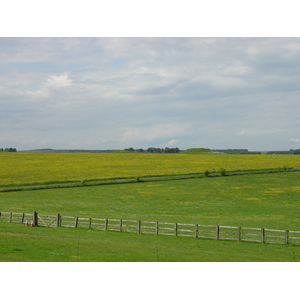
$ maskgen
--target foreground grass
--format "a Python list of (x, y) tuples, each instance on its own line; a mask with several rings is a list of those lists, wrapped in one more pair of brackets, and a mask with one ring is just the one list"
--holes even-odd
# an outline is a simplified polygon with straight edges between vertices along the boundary
[(278, 245), (230, 241), (220, 241), (182, 237), (162, 236), (101, 231), (69, 228), (52, 228), (26, 227), (20, 224), (0, 223), (0, 262), (74, 262), (78, 261), (85, 262), (197, 262), (287, 262), (300, 261), (300, 250), (298, 246), (286, 245)]

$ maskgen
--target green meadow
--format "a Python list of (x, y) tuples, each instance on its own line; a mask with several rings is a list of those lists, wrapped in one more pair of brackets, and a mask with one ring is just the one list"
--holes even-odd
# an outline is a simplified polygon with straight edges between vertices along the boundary
[[(300, 172), (280, 172), (278, 173), (251, 174), (164, 181), (145, 182), (37, 190), (6, 192), (0, 192), (0, 203), (1, 211), (30, 213), (36, 211), (41, 214), (60, 214), (66, 216), (139, 220), (148, 221), (171, 222), (211, 225), (221, 225), (289, 230), (299, 230), (299, 212), (300, 205), (299, 192)], [(291, 245), (278, 245), (231, 241), (219, 241), (186, 237), (162, 236), (130, 233), (108, 232), (78, 228), (33, 228), (18, 224), (0, 222), (0, 261), (299, 261), (299, 247)]]
[(0, 222), (0, 261), (5, 262), (260, 262), (300, 262), (300, 252), (298, 246), (290, 245), (281, 245), (231, 241), (221, 241), (183, 237), (166, 236), (91, 230), (78, 228), (56, 228), (26, 227), (21, 224)]
[(181, 222), (211, 225), (221, 225), (289, 230), (299, 230), (299, 217), (298, 213), (300, 206), (299, 192), (300, 172), (282, 173), (254, 174), (165, 181), (143, 182), (94, 186), (14, 192), (0, 192), (1, 211), (30, 213), (36, 211), (42, 214), (58, 214), (69, 216), (124, 219), (166, 222)]

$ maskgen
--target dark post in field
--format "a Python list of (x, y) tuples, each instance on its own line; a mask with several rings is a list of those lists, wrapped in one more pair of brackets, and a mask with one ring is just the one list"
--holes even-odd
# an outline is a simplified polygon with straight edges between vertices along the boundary
[(198, 224), (195, 224), (194, 235), (196, 239), (198, 236)]
[(174, 235), (177, 236), (177, 223), (174, 223)]
[(289, 234), (289, 230), (286, 230), (285, 233), (285, 244), (288, 244)]
[(261, 228), (261, 242), (264, 243), (265, 241), (265, 229), (263, 228)]
[(33, 226), (38, 226), (38, 214), (35, 210), (33, 213)]
[(120, 225), (119, 231), (122, 232), (122, 219), (120, 219), (120, 224), (119, 227)]
[(59, 213), (57, 214), (56, 223), (57, 227), (60, 227), (61, 225), (61, 217)]
[(217, 224), (216, 229), (216, 240), (219, 240), (219, 235), (220, 229), (219, 231), (219, 227)]
[(78, 218), (79, 217), (75, 216), (74, 227), (77, 228), (78, 224)]

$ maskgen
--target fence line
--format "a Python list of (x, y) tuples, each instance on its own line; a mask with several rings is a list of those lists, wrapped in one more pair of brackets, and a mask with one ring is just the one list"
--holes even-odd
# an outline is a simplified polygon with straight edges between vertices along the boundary
[(23, 213), (0, 212), (0, 222), (23, 223), (29, 226), (52, 227), (62, 227), (83, 228), (109, 231), (128, 232), (143, 234), (168, 235), (173, 236), (182, 236), (198, 238), (221, 240), (228, 240), (247, 241), (274, 244), (291, 244), (300, 245), (300, 231), (295, 231), (259, 228), (227, 226), (192, 224), (133, 220), (115, 219), (110, 219), (90, 218), (74, 216), (51, 215), (39, 214), (33, 211), (33, 214)]

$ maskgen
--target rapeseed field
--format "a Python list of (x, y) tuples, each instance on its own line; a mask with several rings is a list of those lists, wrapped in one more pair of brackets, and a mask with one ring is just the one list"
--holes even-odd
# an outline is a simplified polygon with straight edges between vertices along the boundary
[(243, 155), (213, 154), (161, 154), (139, 153), (35, 153), (25, 152), (5, 153), (0, 153), (0, 164), (1, 168), (0, 177), (0, 185), (19, 184), (68, 181), (74, 181), (111, 178), (136, 177), (150, 175), (167, 175), (209, 171), (217, 170), (223, 168), (229, 171), (234, 170), (264, 169), (273, 168), (293, 167), (300, 166), (300, 155)]

